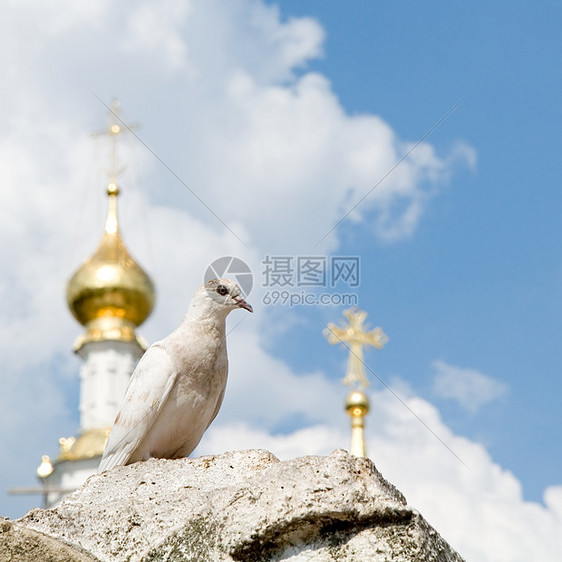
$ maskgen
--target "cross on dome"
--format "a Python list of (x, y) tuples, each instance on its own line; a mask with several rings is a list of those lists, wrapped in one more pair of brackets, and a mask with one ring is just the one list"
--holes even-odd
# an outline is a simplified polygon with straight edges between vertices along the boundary
[(370, 384), (365, 374), (363, 359), (363, 346), (372, 346), (380, 350), (388, 341), (388, 337), (384, 333), (380, 327), (378, 327), (371, 331), (367, 331), (364, 324), (367, 317), (367, 313), (356, 308), (351, 308), (343, 312), (348, 321), (348, 325), (343, 327), (339, 327), (332, 323), (328, 324), (328, 328), (323, 332), (330, 344), (344, 343), (349, 350), (349, 360), (346, 374), (342, 382), (351, 387), (355, 386), (359, 390), (366, 388)]

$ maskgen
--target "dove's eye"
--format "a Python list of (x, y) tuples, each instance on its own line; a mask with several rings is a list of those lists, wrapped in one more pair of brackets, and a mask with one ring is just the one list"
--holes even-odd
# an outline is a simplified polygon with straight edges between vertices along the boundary
[(228, 290), (227, 287), (221, 284), (217, 286), (216, 290), (219, 295), (224, 296), (228, 294)]

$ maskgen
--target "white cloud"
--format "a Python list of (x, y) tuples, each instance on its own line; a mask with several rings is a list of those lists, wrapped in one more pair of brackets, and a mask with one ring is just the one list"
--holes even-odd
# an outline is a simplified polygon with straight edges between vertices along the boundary
[[(373, 191), (374, 185), (390, 171), (410, 147), (398, 140), (389, 125), (376, 116), (348, 116), (333, 93), (329, 82), (321, 75), (308, 73), (287, 85), (262, 85), (246, 72), (236, 70), (230, 73), (224, 102), (228, 112), (220, 115), (220, 126), (211, 118), (206, 134), (220, 165), (209, 162), (204, 168), (192, 170), (197, 184), (209, 185), (206, 198), (221, 217), (242, 219), (248, 227), (255, 243), (272, 251), (310, 251), (338, 220), (369, 193), (348, 218), (359, 221), (369, 215), (378, 236), (394, 240), (411, 234), (420, 220), (426, 203), (449, 173), (449, 167), (428, 144), (422, 144)], [(333, 234), (319, 248), (333, 247), (337, 242)], [(291, 232), (286, 227), (287, 217), (291, 217)]]
[(324, 32), (319, 23), (310, 18), (293, 18), (282, 22), (278, 6), (266, 5), (261, 2), (234, 2), (226, 3), (215, 0), (190, 2), (189, 18), (185, 22), (183, 37), (198, 68), (198, 84), (215, 92), (217, 86), (223, 87), (235, 69), (251, 75), (256, 82), (262, 85), (285, 82), (294, 77), (296, 70), (305, 67), (308, 61), (321, 55)]
[[(334, 412), (339, 410), (342, 401), (341, 385), (333, 385), (321, 372), (303, 373), (295, 373), (282, 361), (273, 357), (264, 350), (260, 335), (260, 322), (251, 317), (246, 317), (239, 328), (232, 332), (229, 339), (230, 374), (224, 411), (219, 414), (219, 420), (251, 420), (256, 426), (270, 431), (296, 417), (305, 425), (313, 424), (324, 420)], [(262, 323), (269, 320), (268, 313), (263, 311)], [(231, 318), (229, 322), (234, 323), (237, 319)], [(317, 407), (322, 404), (322, 408)]]
[[(520, 482), (510, 473), (495, 463), (482, 445), (453, 434), (443, 423), (436, 408), (419, 397), (407, 401), (409, 406), (447, 445), (464, 462), (465, 466), (427, 430), (416, 420), (391, 402), (385, 413), (389, 416), (388, 423), (383, 425), (381, 434), (372, 447), (375, 460), (383, 473), (403, 491), (411, 504), (417, 507), (425, 516), (467, 560), (530, 561), (557, 560), (562, 553), (562, 546), (557, 538), (562, 528), (562, 521), (556, 509), (523, 500)], [(383, 401), (375, 398), (375, 410)]]
[(129, 20), (129, 26), (123, 44), (125, 49), (137, 55), (142, 52), (145, 56), (151, 56), (155, 51), (158, 58), (166, 61), (172, 69), (181, 69), (187, 64), (187, 47), (180, 34), (180, 29), (189, 11), (189, 4), (183, 1), (167, 0), (157, 3), (144, 3), (134, 10)]
[(480, 407), (497, 399), (505, 394), (508, 390), (508, 386), (504, 383), (494, 379), (474, 369), (457, 367), (440, 360), (433, 361), (433, 366), (436, 371), (433, 384), (433, 391), (438, 397), (456, 400), (461, 406), (471, 413), (475, 413)]
[(334, 429), (324, 425), (305, 427), (289, 434), (279, 434), (273, 435), (265, 430), (249, 424), (239, 422), (215, 427), (211, 430), (196, 453), (205, 454), (219, 454), (225, 451), (251, 449), (266, 449), (272, 452), (279, 458), (284, 460), (307, 455), (328, 455), (335, 449), (344, 447), (346, 435), (343, 431), (337, 433)]

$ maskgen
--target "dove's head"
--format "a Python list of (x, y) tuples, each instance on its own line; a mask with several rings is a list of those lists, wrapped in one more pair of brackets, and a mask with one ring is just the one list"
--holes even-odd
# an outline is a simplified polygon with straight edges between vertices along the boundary
[(224, 278), (222, 279), (213, 279), (206, 282), (200, 287), (206, 294), (207, 305), (218, 311), (223, 311), (227, 314), (232, 310), (236, 308), (243, 308), (253, 313), (253, 307), (245, 301), (242, 291), (237, 283), (229, 279)]

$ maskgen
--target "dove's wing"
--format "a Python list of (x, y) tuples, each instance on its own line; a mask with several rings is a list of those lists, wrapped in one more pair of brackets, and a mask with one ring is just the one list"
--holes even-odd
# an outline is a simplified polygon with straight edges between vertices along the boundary
[(219, 397), (218, 398), (215, 409), (207, 425), (206, 429), (208, 429), (218, 414), (224, 398), (226, 388), (226, 384), (222, 390)]
[(151, 428), (176, 381), (177, 373), (167, 352), (160, 344), (156, 343), (149, 348), (141, 359), (131, 377), (120, 412), (117, 416), (111, 431), (98, 471), (100, 473), (120, 465), (125, 465)]

